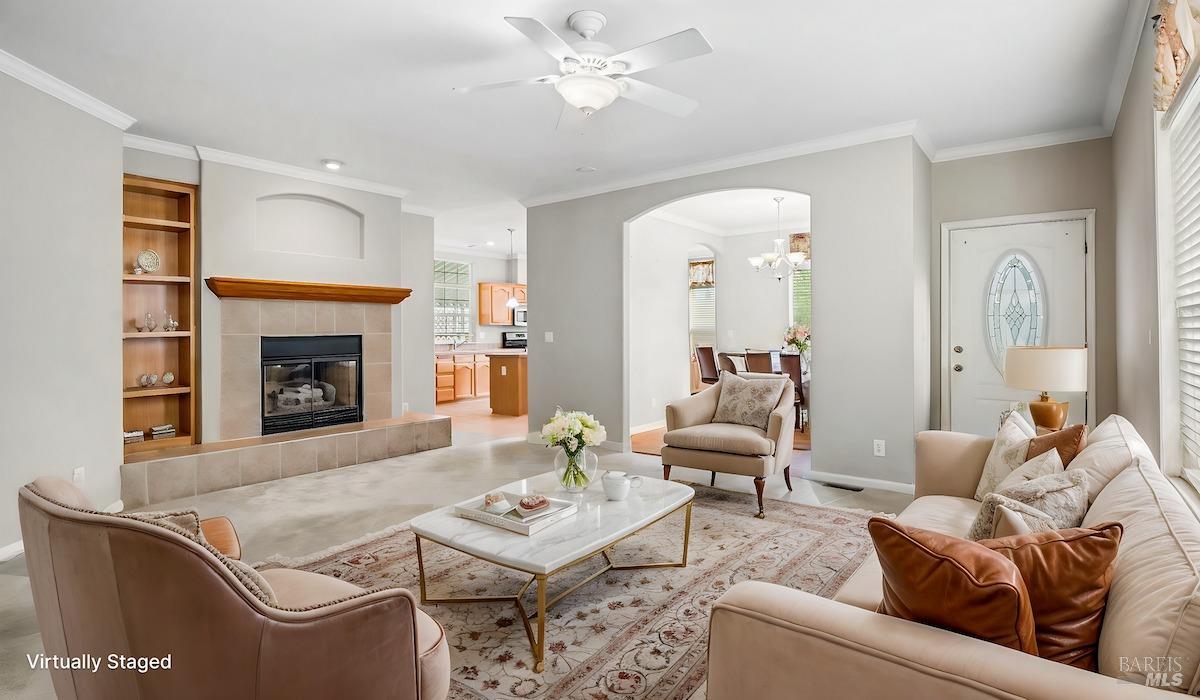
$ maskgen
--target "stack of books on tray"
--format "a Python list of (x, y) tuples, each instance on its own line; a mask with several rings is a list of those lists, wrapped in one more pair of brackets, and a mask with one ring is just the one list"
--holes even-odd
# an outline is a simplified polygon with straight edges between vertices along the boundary
[(484, 497), (477, 497), (454, 506), (455, 515), (505, 529), (523, 535), (531, 535), (573, 516), (578, 510), (577, 504), (571, 501), (547, 497), (549, 505), (534, 511), (526, 511), (519, 507), (520, 500), (526, 496), (505, 492), (503, 496), (511, 507), (500, 512), (485, 509)]
[(171, 424), (167, 424), (159, 426), (155, 426), (151, 428), (151, 439), (153, 440), (169, 438), (175, 437), (176, 433), (175, 427)]
[(140, 430), (132, 430), (128, 431), (123, 431), (123, 442), (127, 444), (143, 442), (145, 438), (144, 432)]

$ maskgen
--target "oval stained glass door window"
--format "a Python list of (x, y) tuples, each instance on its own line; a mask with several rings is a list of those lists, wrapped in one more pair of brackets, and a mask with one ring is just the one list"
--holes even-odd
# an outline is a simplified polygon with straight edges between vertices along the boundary
[(985, 320), (988, 345), (996, 368), (1003, 374), (1006, 347), (1013, 346), (1044, 345), (1047, 307), (1044, 288), (1039, 270), (1030, 257), (1020, 251), (1010, 251), (1001, 256), (989, 281), (986, 298)]

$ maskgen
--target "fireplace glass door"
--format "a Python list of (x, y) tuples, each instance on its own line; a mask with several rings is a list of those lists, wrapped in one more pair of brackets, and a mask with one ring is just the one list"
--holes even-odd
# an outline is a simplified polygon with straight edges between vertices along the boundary
[[(360, 421), (362, 417), (361, 398), (360, 354), (344, 355), (323, 355), (307, 357), (269, 357), (270, 352), (296, 352), (296, 338), (276, 339), (264, 338), (264, 351), (262, 367), (263, 403), (263, 435)], [(268, 347), (268, 341), (293, 341), (284, 347)], [(315, 350), (342, 348), (314, 347)]]

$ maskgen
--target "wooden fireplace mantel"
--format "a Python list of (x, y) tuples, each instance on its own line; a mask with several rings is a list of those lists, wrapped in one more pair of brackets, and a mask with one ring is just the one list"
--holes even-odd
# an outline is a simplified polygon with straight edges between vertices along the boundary
[(410, 296), (412, 289), (393, 287), (339, 284), (220, 277), (211, 277), (204, 280), (209, 289), (219, 297), (337, 302), (350, 302), (384, 304), (398, 304)]

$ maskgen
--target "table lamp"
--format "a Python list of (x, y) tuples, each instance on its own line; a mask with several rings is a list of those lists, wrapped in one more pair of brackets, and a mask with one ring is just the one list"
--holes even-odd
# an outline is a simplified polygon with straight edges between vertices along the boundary
[(1069, 402), (1059, 402), (1051, 399), (1049, 392), (1085, 392), (1088, 388), (1088, 356), (1086, 347), (1072, 346), (1011, 346), (1006, 349), (1004, 373), (1005, 384), (1009, 387), (1040, 392), (1040, 399), (1029, 403), (1030, 413), (1036, 427), (1058, 430), (1064, 426), (1067, 418)]

